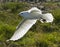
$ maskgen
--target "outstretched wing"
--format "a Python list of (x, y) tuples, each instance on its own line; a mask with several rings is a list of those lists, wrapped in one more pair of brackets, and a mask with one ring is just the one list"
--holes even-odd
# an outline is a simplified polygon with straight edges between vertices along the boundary
[(36, 7), (33, 7), (27, 11), (30, 13), (32, 13), (39, 12), (41, 15), (42, 13), (42, 11)]
[(24, 19), (21, 23), (21, 25), (20, 23), (16, 31), (12, 37), (9, 39), (14, 41), (19, 39), (23, 37), (32, 26), (32, 25), (36, 23), (37, 20), (29, 19)]

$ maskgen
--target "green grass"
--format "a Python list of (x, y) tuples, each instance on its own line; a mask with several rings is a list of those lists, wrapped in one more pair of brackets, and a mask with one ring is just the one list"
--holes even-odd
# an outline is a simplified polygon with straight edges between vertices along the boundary
[[(17, 41), (13, 42), (12, 41), (10, 42), (6, 42), (6, 40), (10, 38), (13, 34), (16, 29), (16, 25), (17, 26), (20, 21), (21, 23), (21, 21), (23, 18), (19, 16), (18, 17), (18, 13), (24, 10), (28, 10), (29, 8), (29, 3), (27, 6), (27, 3), (5, 3), (7, 4), (2, 4), (0, 8), (0, 44), (1, 42), (0, 47), (5, 47), (3, 46), (10, 47), (60, 47), (60, 9), (57, 8), (50, 11), (49, 9), (49, 13), (50, 12), (53, 14), (54, 18), (55, 18), (53, 23), (52, 24), (48, 23), (42, 23), (39, 21), (37, 21), (37, 22), (27, 33), (24, 37)], [(50, 6), (49, 2), (48, 5), (45, 6)], [(51, 3), (51, 5), (52, 5), (52, 4)], [(54, 6), (55, 6), (55, 5), (54, 4)]]

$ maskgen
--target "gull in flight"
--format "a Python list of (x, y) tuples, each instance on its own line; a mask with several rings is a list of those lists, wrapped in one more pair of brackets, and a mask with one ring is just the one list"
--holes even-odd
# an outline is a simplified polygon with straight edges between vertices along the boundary
[(47, 13), (43, 14), (41, 10), (36, 7), (32, 7), (32, 8), (26, 11), (20, 12), (19, 15), (20, 15), (25, 18), (22, 20), (22, 23), (21, 21), (17, 27), (16, 31), (10, 39), (6, 41), (12, 40), (13, 41), (14, 41), (22, 38), (27, 32), (36, 22), (38, 20), (42, 22), (42, 23), (46, 23), (44, 22), (48, 23), (52, 23), (54, 18), (53, 19), (53, 15), (51, 13)]

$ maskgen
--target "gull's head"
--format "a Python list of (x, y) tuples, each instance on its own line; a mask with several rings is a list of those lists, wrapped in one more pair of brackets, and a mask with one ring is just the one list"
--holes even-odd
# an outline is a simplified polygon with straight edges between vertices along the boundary
[(25, 17), (29, 14), (28, 11), (24, 11), (22, 12), (21, 12), (18, 14), (22, 16)]

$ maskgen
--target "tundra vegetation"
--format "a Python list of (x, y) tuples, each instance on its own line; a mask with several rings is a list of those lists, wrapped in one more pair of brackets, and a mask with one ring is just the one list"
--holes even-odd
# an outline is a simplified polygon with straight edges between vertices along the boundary
[(49, 12), (53, 14), (54, 18), (54, 22), (52, 24), (50, 23), (41, 23), (40, 21), (36, 21), (38, 22), (34, 25), (32, 27), (27, 33), (24, 37), (17, 41), (13, 42), (14, 41), (7, 42), (5, 41), (11, 37), (16, 29), (16, 27), (23, 18), (24, 17), (18, 16), (18, 14), (19, 12), (30, 9), (30, 4), (24, 2), (22, 3), (17, 3), (11, 2), (9, 3), (4, 3), (0, 4), (0, 47), (60, 47), (60, 2), (56, 3), (57, 2), (50, 3), (52, 2), (43, 3), (42, 5), (46, 7), (44, 8), (47, 8)]

